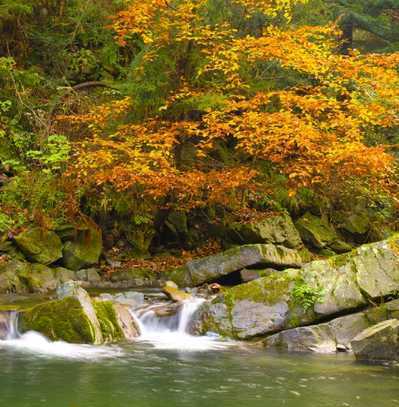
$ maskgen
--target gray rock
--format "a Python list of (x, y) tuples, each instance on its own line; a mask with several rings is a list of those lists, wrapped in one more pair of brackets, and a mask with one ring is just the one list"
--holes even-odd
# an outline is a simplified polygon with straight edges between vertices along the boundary
[[(368, 305), (370, 297), (377, 299), (395, 294), (399, 289), (399, 234), (385, 241), (363, 246), (350, 253), (325, 260), (314, 261), (305, 265), (300, 269), (289, 269), (225, 290), (204, 309), (204, 322), (202, 326), (204, 330), (210, 328), (218, 333), (231, 335), (236, 338), (245, 339), (307, 325), (314, 324), (323, 319), (364, 306)], [(217, 310), (223, 308), (225, 315), (219, 318), (220, 314), (214, 311), (215, 306)], [(377, 311), (372, 311), (377, 315), (367, 314), (368, 317), (380, 318)], [(347, 343), (348, 339), (337, 337), (337, 341)], [(347, 331), (348, 335), (352, 335), (348, 327), (338, 332)]]
[(137, 323), (129, 309), (128, 305), (118, 304), (114, 304), (113, 306), (118, 324), (123, 333), (125, 340), (132, 341), (140, 335), (140, 329)]
[[(270, 244), (257, 244), (255, 245), (246, 245), (237, 247), (226, 251), (219, 254), (188, 262), (184, 268), (180, 272), (180, 276), (169, 276), (173, 280), (179, 285), (183, 282), (184, 285), (194, 286), (202, 284), (216, 279), (247, 267), (257, 265), (263, 265), (273, 267), (300, 267), (302, 264), (302, 258), (298, 251), (286, 248), (282, 246), (277, 246)], [(179, 277), (177, 282), (176, 277)]]
[(366, 329), (354, 338), (351, 343), (356, 359), (364, 361), (399, 361), (399, 320), (395, 319), (390, 319)]
[(295, 328), (283, 331), (266, 338), (264, 342), (265, 347), (277, 347), (285, 350), (299, 352), (333, 353), (338, 350), (343, 351), (350, 351), (350, 342), (357, 334), (369, 326), (369, 323), (364, 313), (358, 313), (335, 319), (327, 323)]
[(244, 300), (242, 301), (237, 301), (234, 306), (231, 314), (232, 318), (232, 324), (234, 328), (235, 336), (240, 339), (257, 336), (281, 329), (284, 327), (285, 322), (288, 312), (288, 305), (285, 301), (271, 305), (260, 304), (249, 300)]
[(99, 295), (99, 298), (104, 301), (109, 301), (134, 308), (136, 308), (144, 304), (144, 294), (139, 292), (129, 291), (128, 292), (118, 293), (114, 295), (107, 293), (103, 293)]

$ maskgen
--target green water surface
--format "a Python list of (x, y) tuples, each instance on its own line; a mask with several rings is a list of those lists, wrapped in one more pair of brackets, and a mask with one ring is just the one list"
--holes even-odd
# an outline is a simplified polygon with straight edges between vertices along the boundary
[(372, 366), (357, 364), (348, 356), (323, 356), (295, 355), (268, 353), (261, 349), (235, 347), (223, 350), (200, 352), (184, 352), (165, 350), (157, 350), (146, 344), (135, 344), (121, 348), (119, 354), (107, 359), (86, 359), (82, 360), (40, 355), (13, 349), (0, 349), (0, 407), (11, 407), (172, 407), (183, 406), (198, 407), (202, 406), (217, 407), (335, 407), (342, 406), (365, 407), (377, 407), (399, 406), (399, 369), (394, 367)]

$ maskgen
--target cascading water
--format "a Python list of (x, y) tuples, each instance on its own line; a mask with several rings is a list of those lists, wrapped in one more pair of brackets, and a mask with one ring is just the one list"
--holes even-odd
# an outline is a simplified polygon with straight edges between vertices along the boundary
[(31, 353), (40, 354), (44, 356), (53, 356), (65, 358), (80, 359), (93, 359), (114, 357), (121, 355), (121, 350), (116, 347), (96, 347), (88, 345), (82, 345), (72, 344), (61, 341), (52, 342), (44, 336), (39, 333), (31, 331), (21, 335), (18, 330), (18, 313), (14, 311), (0, 312), (0, 348), (6, 348)]
[(205, 300), (201, 298), (195, 298), (194, 297), (178, 304), (178, 311), (169, 315), (160, 315), (159, 311), (166, 306), (163, 304), (154, 304), (140, 310), (133, 310), (132, 313), (140, 327), (141, 335), (138, 340), (150, 343), (155, 347), (161, 349), (174, 349), (182, 351), (191, 351), (189, 350), (202, 351), (213, 349), (223, 348), (230, 343), (223, 342), (212, 336), (195, 336), (190, 334), (190, 326), (194, 315)]

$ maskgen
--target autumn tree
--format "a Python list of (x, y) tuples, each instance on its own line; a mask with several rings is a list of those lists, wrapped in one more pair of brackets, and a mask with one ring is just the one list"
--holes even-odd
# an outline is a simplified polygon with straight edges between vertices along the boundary
[(86, 139), (77, 144), (76, 160), (70, 171), (86, 189), (97, 196), (114, 191), (129, 193), (137, 200), (149, 200), (152, 208), (172, 207), (189, 209), (220, 205), (238, 211), (257, 206), (274, 190), (269, 171), (285, 176), (287, 188), (293, 196), (301, 188), (308, 188), (336, 199), (348, 189), (394, 192), (394, 161), (387, 146), (368, 144), (368, 134), (383, 132), (398, 125), (399, 98), (398, 54), (373, 55), (363, 56), (354, 51), (347, 55), (337, 53), (341, 31), (336, 27), (296, 26), (291, 22), (292, 12), (301, 1), (248, 1), (196, 0), (171, 2), (159, 1), (130, 1), (128, 7), (113, 18), (110, 28), (115, 31), (115, 39), (122, 48), (128, 47), (136, 52), (130, 78), (124, 89), (126, 96), (81, 115), (59, 117), (60, 121), (66, 122), (88, 135)]

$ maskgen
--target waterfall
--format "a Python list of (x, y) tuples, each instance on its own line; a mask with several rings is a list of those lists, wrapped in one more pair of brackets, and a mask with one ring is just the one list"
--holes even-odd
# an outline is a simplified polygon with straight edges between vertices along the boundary
[[(190, 327), (193, 321), (193, 316), (199, 308), (206, 300), (194, 297), (177, 304), (154, 304), (141, 309), (131, 310), (132, 314), (136, 320), (139, 326), (141, 335), (137, 340), (151, 344), (154, 348), (184, 351), (207, 351), (205, 350), (224, 348), (232, 343), (220, 341), (216, 336), (195, 336), (190, 333)], [(170, 315), (163, 315), (159, 311), (168, 310), (168, 306), (172, 311), (175, 306), (175, 310)]]
[(15, 311), (6, 311), (4, 312), (0, 312), (0, 339), (5, 340), (9, 340), (18, 338), (18, 328), (17, 330), (18, 313)]
[(18, 330), (18, 312), (14, 311), (8, 311), (4, 312), (0, 312), (0, 349), (10, 349), (28, 353), (39, 354), (45, 356), (78, 359), (95, 359), (115, 357), (122, 355), (122, 351), (116, 347), (110, 347), (100, 346), (96, 347), (88, 345), (84, 345), (72, 344), (60, 341), (51, 341), (41, 334), (37, 332), (32, 331), (20, 334)]
[(156, 311), (165, 309), (165, 304), (154, 304), (138, 312), (134, 312), (134, 315), (139, 325), (141, 333), (143, 337), (150, 335), (156, 335), (164, 333), (177, 333), (183, 335), (188, 335), (189, 328), (192, 318), (195, 313), (205, 300), (200, 298), (194, 298), (184, 301), (180, 304), (176, 304), (175, 310), (171, 309), (171, 315), (161, 315)]

